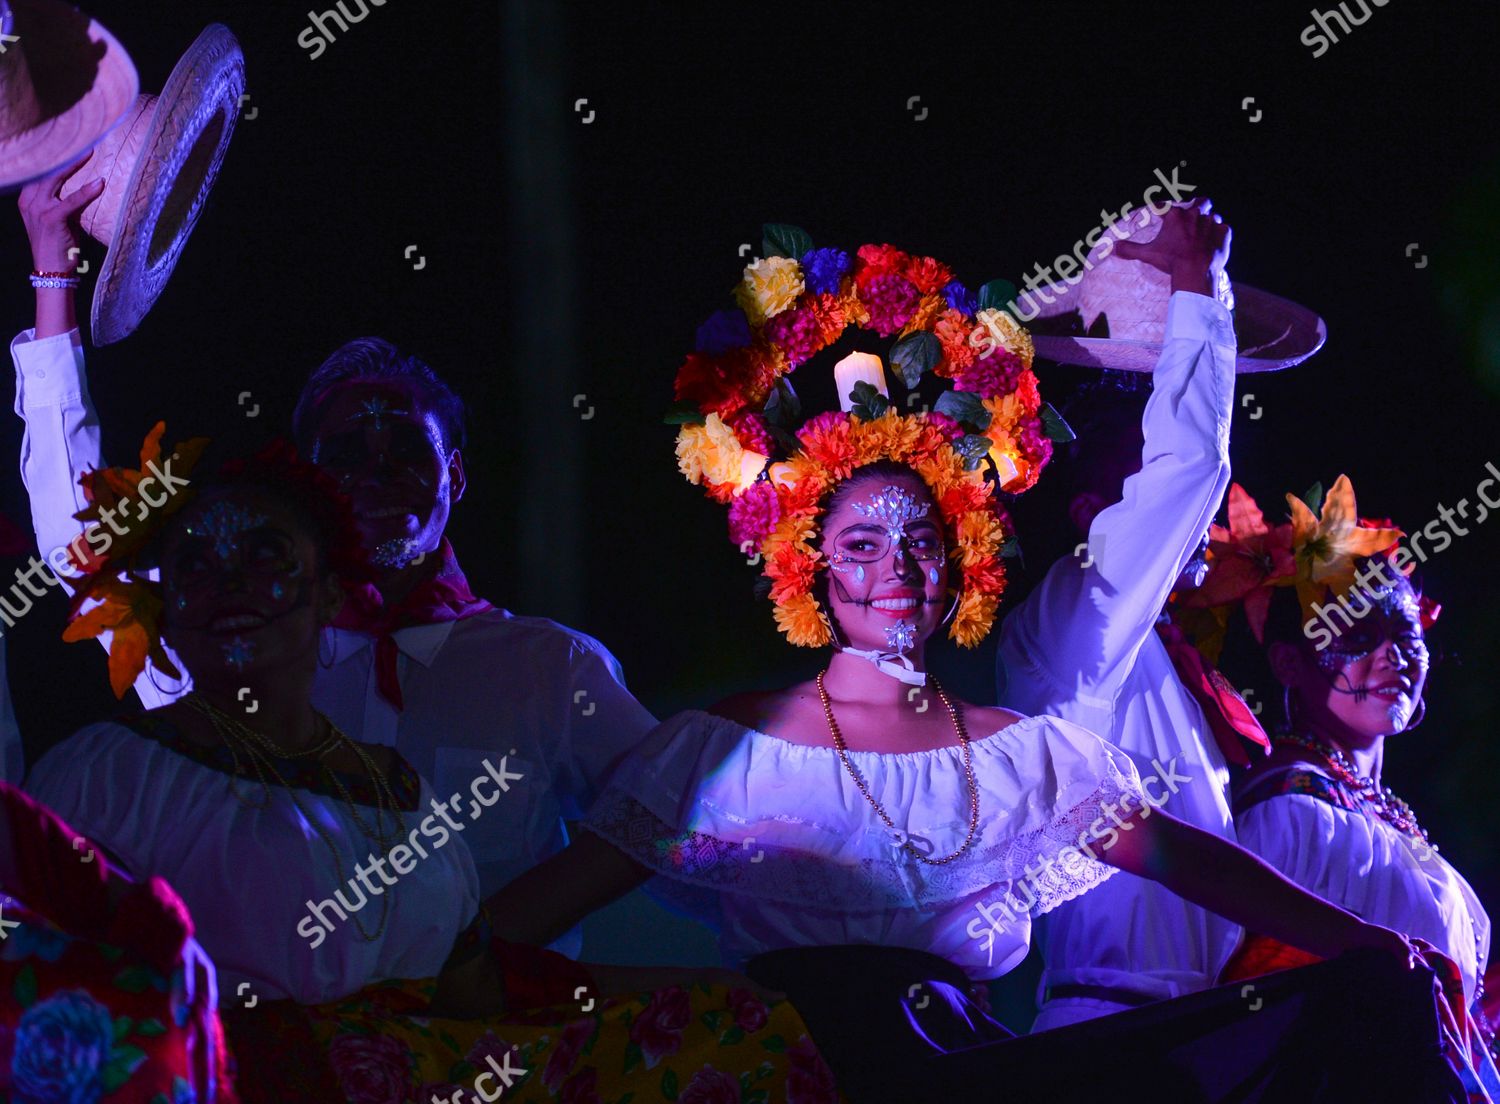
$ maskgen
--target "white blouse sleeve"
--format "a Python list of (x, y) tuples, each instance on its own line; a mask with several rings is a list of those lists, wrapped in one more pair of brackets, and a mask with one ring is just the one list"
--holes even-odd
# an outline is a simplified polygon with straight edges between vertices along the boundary
[(1459, 965), (1471, 1000), (1489, 954), (1490, 923), (1469, 883), (1432, 848), (1361, 812), (1347, 810), (1305, 794), (1281, 794), (1247, 807), (1236, 816), (1238, 842), (1306, 889), (1371, 922), (1428, 940)]

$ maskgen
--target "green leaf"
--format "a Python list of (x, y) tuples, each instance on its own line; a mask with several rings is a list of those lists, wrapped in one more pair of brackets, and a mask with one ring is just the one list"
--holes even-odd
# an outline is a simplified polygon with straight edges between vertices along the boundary
[(1000, 309), (1010, 312), (1010, 305), (1018, 295), (1016, 286), (1009, 280), (993, 280), (980, 287), (978, 302), (980, 310), (991, 309)]
[(925, 330), (906, 336), (893, 346), (890, 355), (890, 362), (899, 372), (908, 389), (917, 387), (923, 373), (933, 370), (941, 358), (941, 344), (935, 335)]
[(126, 967), (117, 974), (113, 982), (114, 986), (123, 991), (131, 993), (142, 993), (153, 984), (154, 972), (143, 966), (137, 965), (132, 965)]
[(99, 955), (107, 961), (112, 962), (118, 961), (122, 956), (124, 952), (123, 948), (111, 945), (101, 944), (96, 944), (95, 949)]
[(149, 1099), (148, 1104), (174, 1104), (169, 1099), (164, 1092), (158, 1092)]
[(145, 1061), (146, 1055), (144, 1051), (132, 1046), (123, 1046), (112, 1049), (109, 1060), (101, 1072), (101, 1085), (106, 1093), (115, 1091), (127, 1082), (137, 1067)]
[(797, 451), (802, 446), (795, 434), (779, 426), (768, 423), (767, 427), (771, 436), (781, 448), (785, 452), (789, 455)]
[(888, 398), (882, 394), (871, 384), (865, 381), (859, 381), (852, 389), (850, 395), (853, 401), (850, 412), (863, 421), (871, 421), (885, 413), (890, 405)]
[(1321, 481), (1315, 483), (1300, 497), (1315, 516), (1319, 514), (1325, 494)]
[(639, 1044), (633, 1041), (627, 1044), (624, 1055), (624, 1062), (622, 1073), (628, 1073), (643, 1062), (643, 1053)]
[(966, 434), (955, 443), (954, 448), (964, 459), (964, 469), (971, 471), (976, 470), (984, 461), (993, 443), (991, 439), (981, 435), (971, 434)]
[(779, 1034), (775, 1034), (767, 1037), (762, 1040), (762, 1046), (769, 1051), (776, 1053), (782, 1053), (786, 1051), (787, 1047), (787, 1043), (783, 1036)]
[(802, 410), (800, 400), (787, 377), (781, 377), (776, 382), (763, 405), (762, 413), (769, 424), (791, 430), (796, 428), (802, 420)]
[(782, 256), (799, 260), (804, 255), (813, 248), (812, 238), (801, 228), (787, 224), (764, 224), (763, 229), (762, 254), (767, 257)]
[(635, 1096), (634, 1091), (628, 1091), (615, 1101), (615, 1104), (631, 1104)]
[(703, 1024), (712, 1032), (717, 1032), (719, 1024), (724, 1013), (712, 1009), (701, 1014), (700, 1019)]
[(764, 1089), (755, 1089), (748, 1094), (742, 1097), (742, 1104), (768, 1104), (769, 1100), (769, 1093)]
[(668, 1100), (676, 1100), (679, 1094), (679, 1080), (677, 1074), (669, 1067), (662, 1076), (660, 1088), (663, 1097)]
[(936, 411), (954, 419), (965, 427), (980, 430), (987, 428), (991, 420), (991, 416), (977, 393), (953, 390), (947, 390), (940, 395), (935, 405)]
[(139, 1036), (150, 1038), (166, 1034), (166, 1028), (160, 1021), (154, 1018), (149, 1018), (141, 1021), (136, 1028), (136, 1032)]
[(464, 1049), (450, 1033), (442, 1029), (438, 1029), (438, 1036), (444, 1044), (448, 1046), (453, 1051), (457, 1053), (463, 1053)]
[(664, 416), (663, 420), (665, 424), (700, 424), (706, 421), (706, 417), (698, 408), (696, 404), (685, 401), (679, 401), (672, 404)]
[(25, 1009), (31, 1006), (36, 1000), (38, 987), (33, 966), (28, 962), (20, 968), (14, 980), (12, 992), (19, 1007)]
[(1002, 558), (1018, 558), (1022, 555), (1020, 542), (1018, 537), (1012, 535), (1004, 540), (1001, 545), (999, 552)]
[(733, 1045), (743, 1040), (745, 1036), (745, 1031), (736, 1025), (730, 1027), (720, 1036), (719, 1043), (720, 1047), (725, 1047)]
[(114, 1018), (112, 1036), (114, 1044), (120, 1043), (131, 1031), (134, 1025), (134, 1020), (128, 1016), (122, 1015)]
[(1076, 440), (1076, 435), (1072, 429), (1057, 411), (1048, 403), (1043, 403), (1040, 414), (1046, 436), (1055, 443), (1067, 443)]

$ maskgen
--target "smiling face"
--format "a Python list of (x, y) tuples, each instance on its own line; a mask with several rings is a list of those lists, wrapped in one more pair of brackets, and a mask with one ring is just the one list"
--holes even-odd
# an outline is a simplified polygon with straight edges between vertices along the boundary
[(309, 458), (337, 479), (341, 490), (350, 497), (362, 540), (374, 563), (385, 568), (401, 568), (418, 556), (438, 549), (454, 502), (461, 498), (465, 484), (460, 450), (447, 448), (438, 419), (424, 403), (421, 388), (403, 381), (353, 382), (335, 387), (320, 405)]
[(922, 644), (941, 624), (946, 601), (947, 565), (940, 514), (923, 479), (908, 468), (895, 473), (857, 473), (838, 489), (822, 522), (822, 551), (828, 562), (828, 605), (841, 639), (853, 648), (909, 654), (920, 653)]
[(1292, 688), (1296, 701), (1296, 717), (1335, 726), (1362, 741), (1399, 732), (1408, 726), (1422, 697), (1429, 664), (1418, 600), (1404, 579), (1393, 588), (1373, 601), (1370, 611), (1337, 634), (1321, 651), (1308, 642), (1273, 644), (1271, 660), (1278, 677)]
[(337, 578), (323, 569), (310, 525), (295, 509), (265, 491), (248, 487), (207, 494), (183, 511), (163, 550), (160, 570), (164, 594), (163, 635), (197, 683), (217, 684), (252, 671), (316, 660), (317, 635), (323, 623), (331, 619), (342, 599)]

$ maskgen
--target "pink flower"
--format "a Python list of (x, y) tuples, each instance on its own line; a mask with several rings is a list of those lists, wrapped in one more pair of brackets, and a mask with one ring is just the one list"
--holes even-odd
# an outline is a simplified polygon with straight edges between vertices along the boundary
[(996, 396), (1009, 394), (1017, 388), (1025, 367), (1023, 362), (1013, 354), (998, 347), (988, 355), (956, 373), (954, 386), (956, 390), (974, 392), (987, 396)]
[(761, 1030), (768, 1023), (769, 1013), (766, 1005), (757, 998), (751, 990), (740, 988), (730, 990), (728, 996), (728, 1006), (734, 1015), (737, 1026), (746, 1033), (752, 1033)]
[(631, 1040), (641, 1046), (647, 1068), (654, 1068), (662, 1058), (676, 1053), (681, 1045), (683, 1032), (691, 1019), (691, 1005), (689, 996), (682, 987), (673, 987), (654, 991), (646, 1008), (637, 1015), (630, 1027)]
[(563, 1087), (559, 1099), (561, 1104), (601, 1104), (597, 1089), (597, 1067), (590, 1066), (575, 1074)]
[(769, 320), (764, 331), (764, 336), (784, 351), (791, 367), (799, 366), (823, 348), (826, 343), (825, 334), (825, 319), (821, 318), (814, 303), (808, 301), (795, 309), (782, 312)]
[(911, 282), (902, 276), (891, 274), (873, 276), (861, 289), (860, 296), (869, 313), (869, 328), (886, 337), (893, 335), (906, 325), (921, 300), (921, 294)]
[(838, 1092), (831, 1072), (809, 1037), (803, 1036), (799, 1042), (788, 1048), (789, 1069), (787, 1079), (787, 1104), (838, 1104)]
[(728, 423), (734, 431), (739, 442), (743, 448), (768, 456), (773, 454), (775, 445), (764, 418), (758, 414), (745, 412), (730, 419)]
[(554, 1094), (567, 1078), (580, 1055), (583, 1047), (593, 1035), (596, 1025), (593, 1019), (583, 1018), (574, 1021), (565, 1026), (541, 1076), (542, 1084)]
[(737, 1079), (705, 1064), (694, 1076), (678, 1098), (678, 1104), (738, 1104), (741, 1100), (741, 1087)]
[(405, 1045), (396, 1039), (381, 1035), (346, 1034), (338, 1035), (329, 1046), (328, 1055), (330, 1064), (347, 1099), (352, 1104), (401, 1104), (406, 1100), (411, 1070), (410, 1055)]
[(482, 1065), (487, 1056), (493, 1056), (498, 1061), (502, 1061), (505, 1055), (512, 1050), (511, 1045), (490, 1031), (486, 1031), (483, 1035), (476, 1039), (465, 1057), (467, 1061), (476, 1065)]
[(780, 518), (780, 503), (774, 487), (769, 481), (761, 481), (751, 485), (742, 495), (732, 500), (728, 510), (730, 538), (737, 548), (758, 548), (764, 538), (772, 532)]

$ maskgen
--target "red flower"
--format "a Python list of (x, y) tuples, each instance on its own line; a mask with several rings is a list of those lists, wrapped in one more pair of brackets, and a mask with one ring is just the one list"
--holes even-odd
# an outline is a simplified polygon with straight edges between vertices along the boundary
[(410, 1056), (407, 1047), (396, 1039), (381, 1035), (341, 1034), (334, 1039), (328, 1048), (328, 1059), (342, 1090), (350, 1104), (402, 1104), (407, 1098), (411, 1068)]
[(574, 1075), (563, 1087), (559, 1100), (561, 1104), (601, 1104), (597, 1089), (597, 1067), (590, 1066)]
[(654, 992), (647, 1006), (631, 1023), (630, 1039), (641, 1047), (648, 1069), (654, 1067), (662, 1058), (676, 1053), (681, 1045), (683, 1032), (691, 1019), (691, 1003), (686, 990), (676, 986)]
[(1293, 526), (1289, 523), (1274, 527), (1268, 526), (1260, 509), (1248, 492), (1236, 483), (1231, 486), (1228, 497), (1228, 529), (1215, 525), (1210, 528), (1210, 570), (1202, 586), (1182, 597), (1185, 605), (1201, 608), (1223, 605), (1243, 600), (1247, 620), (1257, 640), (1262, 641), (1274, 581), (1297, 574), (1297, 565), (1292, 548)]
[(983, 594), (998, 595), (1003, 592), (1005, 585), (1005, 570), (1002, 561), (994, 557), (968, 565), (963, 569), (965, 589)]
[(754, 347), (740, 347), (716, 356), (698, 352), (690, 353), (679, 370), (674, 385), (674, 396), (677, 400), (692, 402), (706, 413), (716, 413), (727, 422), (749, 406), (758, 406), (774, 383), (775, 372), (760, 350)]
[(679, 1104), (738, 1104), (741, 1100), (741, 1087), (737, 1079), (705, 1064), (693, 1077), (677, 1099)]
[(787, 1054), (790, 1063), (787, 1079), (787, 1104), (838, 1104), (838, 1093), (832, 1073), (812, 1042), (806, 1035), (788, 1049)]
[(922, 295), (935, 293), (952, 280), (953, 276), (951, 269), (931, 257), (911, 258), (903, 273), (915, 286)]
[(769, 1013), (766, 1005), (757, 998), (751, 990), (740, 988), (730, 990), (728, 996), (728, 1006), (734, 1014), (737, 1026), (748, 1034), (761, 1030), (768, 1023)]
[(769, 456), (774, 455), (775, 445), (763, 416), (752, 412), (746, 411), (737, 415), (727, 423), (733, 429), (740, 444), (745, 449)]
[(555, 1095), (559, 1086), (564, 1083), (582, 1052), (583, 1047), (593, 1035), (596, 1027), (594, 1020), (589, 1018), (580, 1018), (565, 1026), (541, 1076), (542, 1084)]
[(857, 249), (856, 280), (860, 273), (868, 271), (872, 276), (881, 273), (902, 273), (913, 263), (910, 255), (889, 244), (866, 244)]
[(817, 561), (789, 544), (780, 544), (765, 565), (764, 572), (773, 582), (770, 593), (771, 600), (779, 604), (789, 597), (809, 590), (816, 573)]

